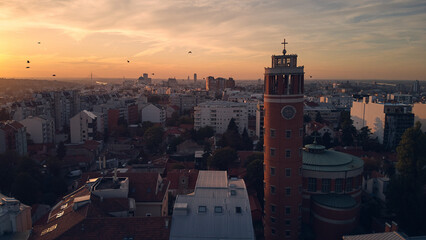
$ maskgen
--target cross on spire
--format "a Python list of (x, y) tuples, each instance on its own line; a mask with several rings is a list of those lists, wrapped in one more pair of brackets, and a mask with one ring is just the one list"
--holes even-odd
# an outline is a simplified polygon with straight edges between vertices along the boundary
[(286, 54), (286, 50), (285, 45), (289, 43), (287, 42), (286, 41), (284, 37), (284, 41), (280, 44), (283, 44), (284, 45), (283, 54), (285, 55)]

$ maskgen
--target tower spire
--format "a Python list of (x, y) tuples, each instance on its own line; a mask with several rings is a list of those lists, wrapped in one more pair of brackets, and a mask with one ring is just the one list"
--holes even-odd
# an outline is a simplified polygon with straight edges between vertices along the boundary
[(285, 45), (289, 43), (287, 42), (286, 41), (284, 37), (284, 41), (280, 44), (283, 44), (284, 45), (283, 54), (284, 55), (285, 55), (287, 51), (286, 52), (286, 48)]

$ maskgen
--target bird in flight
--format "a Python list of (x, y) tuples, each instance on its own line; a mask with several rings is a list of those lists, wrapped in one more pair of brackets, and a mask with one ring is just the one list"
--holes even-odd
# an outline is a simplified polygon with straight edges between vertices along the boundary
[(26, 68), (30, 68), (28, 65)]
[(38, 42), (39, 45), (41, 42)]
[(188, 54), (191, 54), (192, 52), (193, 51), (189, 51)]
[(29, 59), (28, 61), (27, 59), (27, 63), (30, 63)]
[(51, 75), (55, 77), (57, 75), (55, 74)]
[(127, 60), (127, 64), (128, 63), (131, 61)]
[(312, 76), (309, 77), (312, 78)]
[(154, 75), (154, 73), (151, 74)]

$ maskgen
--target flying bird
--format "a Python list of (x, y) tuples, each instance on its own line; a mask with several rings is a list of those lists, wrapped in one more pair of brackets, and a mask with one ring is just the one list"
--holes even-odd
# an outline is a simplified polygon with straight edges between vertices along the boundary
[(39, 45), (41, 42), (38, 42)]
[(127, 60), (128, 63), (131, 61)]
[(28, 65), (26, 68), (30, 68)]
[(312, 76), (309, 77), (312, 78)]
[(51, 75), (54, 76), (56, 76), (56, 74)]
[(154, 75), (154, 73), (151, 74)]
[(189, 51), (188, 54), (191, 54), (192, 52), (193, 51)]
[(27, 59), (27, 63), (30, 63), (29, 59), (28, 61)]

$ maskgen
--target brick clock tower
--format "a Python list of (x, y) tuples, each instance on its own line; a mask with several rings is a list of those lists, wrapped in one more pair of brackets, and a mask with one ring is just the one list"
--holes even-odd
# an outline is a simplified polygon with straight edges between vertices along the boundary
[(293, 54), (287, 54), (285, 47), (286, 43), (284, 38), (284, 46), (283, 55), (272, 56), (272, 66), (269, 68), (265, 68), (264, 91), (264, 197), (265, 201), (264, 212), (264, 232), (266, 240), (279, 239), (298, 239), (301, 231), (302, 179), (301, 171), (302, 167), (303, 125), (304, 75), (304, 66), (297, 67), (297, 55)]

